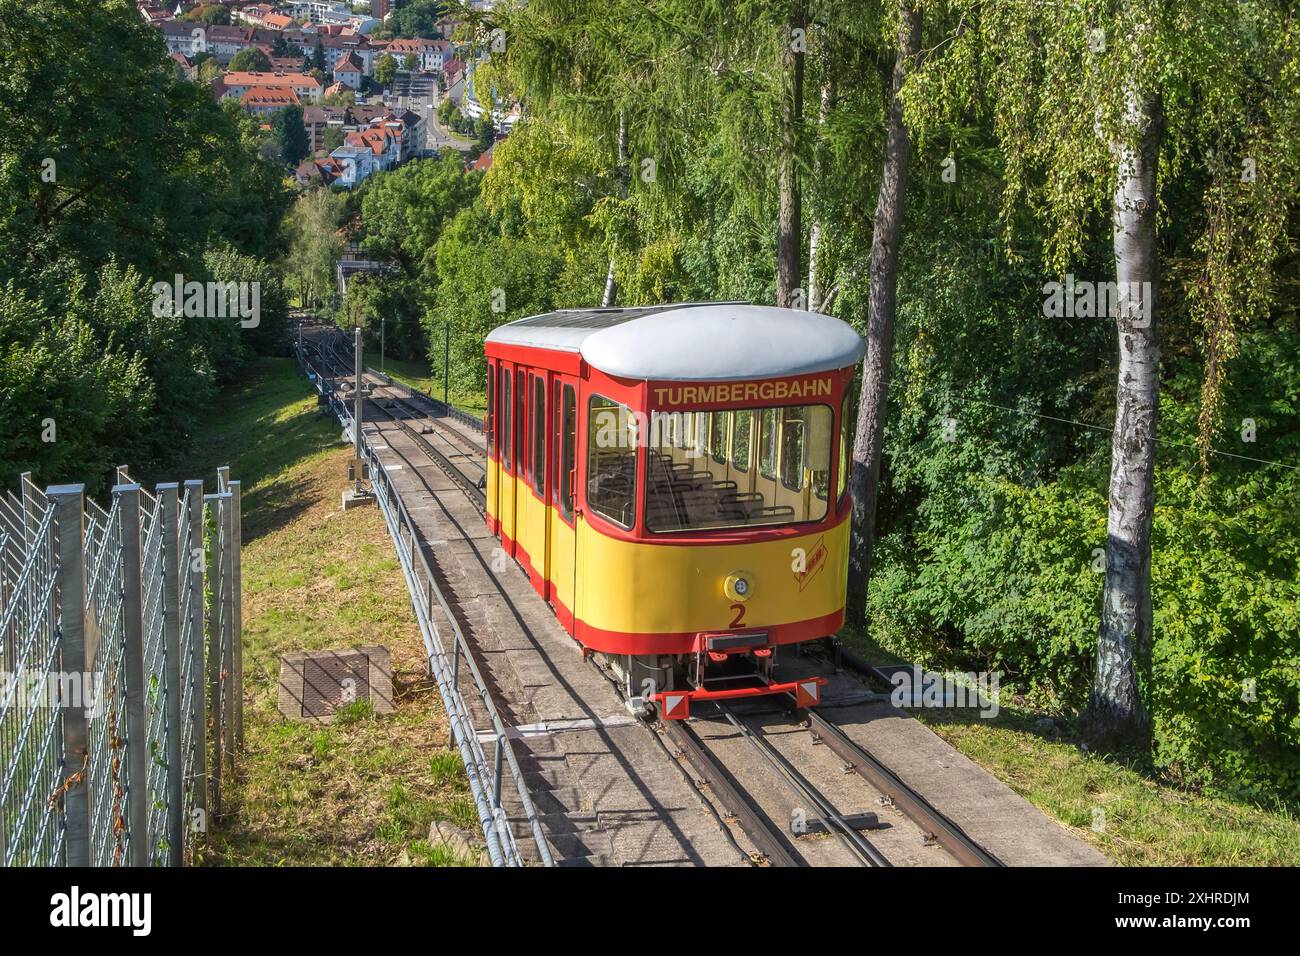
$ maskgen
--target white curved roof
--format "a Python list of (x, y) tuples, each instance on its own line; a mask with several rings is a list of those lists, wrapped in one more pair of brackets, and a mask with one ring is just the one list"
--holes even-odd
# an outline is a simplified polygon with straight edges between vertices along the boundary
[(612, 376), (665, 381), (701, 381), (777, 377), (840, 369), (858, 363), (866, 350), (862, 338), (846, 322), (818, 313), (739, 303), (692, 303), (622, 309), (567, 310), (526, 318), (495, 328), (487, 337), (488, 342), (578, 352), (592, 366)]

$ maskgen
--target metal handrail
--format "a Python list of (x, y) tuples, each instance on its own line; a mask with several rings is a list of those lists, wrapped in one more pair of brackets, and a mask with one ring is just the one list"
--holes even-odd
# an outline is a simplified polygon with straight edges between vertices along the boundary
[[(555, 863), (510, 740), (466, 639), (422, 550), (415, 547), (418, 537), (417, 528), (363, 429), (361, 444), (379, 506), (398, 554), (427, 651), (428, 661), (449, 716), (452, 732), (463, 759), (493, 865), (522, 865), (523, 861), (501, 803), (502, 761), (507, 765), (544, 867)], [(459, 687), (459, 657), (465, 658), (476, 690), (491, 723), (496, 747), (491, 766)], [(302, 368), (315, 374), (318, 391), (327, 397), (330, 408), (345, 429), (353, 428), (351, 409), (335, 395), (324, 378), (299, 349), (297, 357)], [(451, 662), (432, 616), (432, 606), (421, 599), (420, 591), (434, 597), (452, 628)], [(404, 525), (410, 546), (404, 544), (401, 529)], [(423, 571), (422, 582), (415, 563), (416, 555)], [(490, 799), (483, 784), (491, 787)]]

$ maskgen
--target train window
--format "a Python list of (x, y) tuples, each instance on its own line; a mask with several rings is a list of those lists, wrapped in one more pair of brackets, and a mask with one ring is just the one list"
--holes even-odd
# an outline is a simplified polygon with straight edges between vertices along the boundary
[(635, 519), (637, 445), (638, 439), (636, 422), (627, 406), (594, 394), (589, 401), (588, 428), (587, 495), (588, 507), (624, 528), (631, 528)]
[(575, 391), (573, 385), (565, 385), (562, 406), (562, 423), (563, 445), (561, 469), (561, 508), (563, 516), (572, 521), (574, 509), (574, 490), (573, 483), (575, 475), (576, 457), (576, 404)]
[(749, 471), (750, 451), (750, 441), (751, 427), (754, 413), (750, 410), (741, 410), (734, 413), (733, 417), (731, 459), (732, 466), (741, 473), (745, 473)]
[(780, 466), (781, 482), (788, 490), (799, 491), (803, 489), (804, 456), (804, 423), (801, 408), (787, 408), (782, 411), (780, 443)]
[(836, 502), (841, 499), (846, 489), (848, 476), (852, 465), (849, 455), (848, 414), (849, 402), (847, 394), (843, 401), (841, 412), (839, 444), (839, 457), (836, 488)]
[[(687, 415), (702, 424), (699, 434), (709, 440), (678, 451), (670, 445), (667, 432), (651, 429), (644, 475), (646, 484), (645, 525), (652, 532), (767, 527), (822, 520), (827, 512), (827, 500), (807, 492), (827, 483), (831, 467), (834, 436), (832, 430), (833, 414), (828, 406), (814, 405), (779, 409), (757, 408), (712, 414), (707, 422), (697, 413)], [(757, 472), (741, 482), (720, 476), (711, 466), (715, 422), (731, 420), (731, 464), (738, 472), (757, 463)]]
[(493, 448), (496, 393), (495, 388), (495, 368), (494, 364), (489, 364), (487, 370), (487, 407), (485, 429), (485, 446), (491, 455)]
[(540, 376), (534, 376), (533, 408), (534, 432), (534, 446), (533, 483), (538, 494), (544, 496), (546, 429), (545, 404), (546, 393), (544, 379)]
[(511, 413), (512, 403), (511, 375), (508, 369), (504, 369), (501, 377), (502, 391), (501, 405), (503, 428), (501, 446), (506, 469), (510, 469), (512, 465), (512, 417)]
[(722, 412), (713, 412), (709, 417), (709, 448), (713, 462), (721, 464), (726, 461), (727, 413)]
[(560, 483), (559, 478), (562, 472), (563, 461), (561, 460), (562, 450), (562, 383), (557, 379), (554, 383), (554, 392), (551, 404), (553, 423), (550, 433), (551, 437), (552, 471), (553, 476), (550, 485), (550, 494), (552, 501), (558, 503)]
[(762, 477), (771, 480), (775, 480), (776, 476), (777, 415), (778, 409), (768, 408), (759, 411), (759, 472)]

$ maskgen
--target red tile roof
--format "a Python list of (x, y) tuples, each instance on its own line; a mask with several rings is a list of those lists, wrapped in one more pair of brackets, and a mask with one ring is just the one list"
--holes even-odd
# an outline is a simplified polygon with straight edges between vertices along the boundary
[(345, 144), (358, 148), (369, 148), (374, 155), (378, 156), (382, 154), (391, 142), (396, 140), (393, 134), (383, 127), (370, 127), (366, 129), (349, 132), (345, 137)]
[(320, 82), (311, 75), (301, 73), (283, 72), (232, 71), (225, 74), (223, 78), (226, 87), (276, 87), (289, 86), (299, 88), (320, 88)]
[(302, 102), (291, 87), (259, 87), (247, 90), (241, 99), (241, 105), (246, 108), (263, 108), (297, 106)]
[(355, 53), (349, 52), (346, 56), (340, 59), (334, 68), (334, 72), (348, 72), (363, 73), (363, 67), (362, 63)]

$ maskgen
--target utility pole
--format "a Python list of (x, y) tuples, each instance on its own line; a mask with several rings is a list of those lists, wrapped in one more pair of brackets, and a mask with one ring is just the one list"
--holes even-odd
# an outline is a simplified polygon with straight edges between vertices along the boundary
[(386, 372), (385, 353), (385, 326), (386, 318), (381, 315), (381, 372)]
[[(355, 375), (354, 398), (354, 456), (359, 465), (362, 459), (362, 424), (364, 420), (364, 393), (363, 386), (364, 356), (362, 342), (362, 331), (359, 326), (354, 328), (354, 353)], [(362, 489), (362, 476), (359, 466), (355, 476), (355, 489), (359, 494)]]
[(358, 325), (354, 330), (354, 365), (355, 369), (354, 390), (353, 430), (354, 456), (351, 467), (353, 482), (352, 489), (344, 492), (342, 498), (343, 510), (348, 510), (353, 507), (368, 503), (375, 497), (366, 491), (363, 486), (364, 466), (362, 435), (364, 416), (364, 355), (362, 345), (362, 330)]
[(450, 323), (448, 319), (444, 324), (444, 403), (449, 413), (451, 406), (449, 395), (450, 339)]

